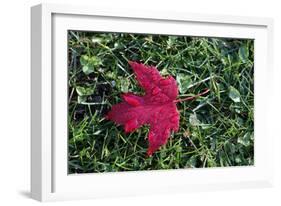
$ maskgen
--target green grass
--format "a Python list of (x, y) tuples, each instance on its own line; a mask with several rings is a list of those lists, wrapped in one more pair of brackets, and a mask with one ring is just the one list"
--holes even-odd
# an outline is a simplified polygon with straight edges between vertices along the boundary
[[(69, 111), (68, 122), (69, 134), (68, 157), (69, 173), (83, 173), (167, 169), (237, 166), (254, 165), (254, 46), (254, 40), (173, 36), (86, 32), (78, 31), (69, 31), (68, 45), (69, 85)], [(138, 85), (128, 64), (128, 60), (136, 61), (151, 65), (157, 66), (162, 75), (172, 75), (178, 82), (180, 93), (178, 98), (182, 98), (200, 93), (207, 88), (211, 89), (209, 94), (191, 101), (178, 103), (178, 109), (180, 113), (180, 129), (169, 138), (168, 143), (164, 146), (151, 157), (147, 157), (146, 152), (148, 145), (147, 135), (149, 127), (145, 126), (130, 134), (125, 134), (123, 128), (104, 118), (105, 114), (110, 110), (111, 106), (121, 101), (120, 94), (129, 91), (136, 93), (144, 93)]]

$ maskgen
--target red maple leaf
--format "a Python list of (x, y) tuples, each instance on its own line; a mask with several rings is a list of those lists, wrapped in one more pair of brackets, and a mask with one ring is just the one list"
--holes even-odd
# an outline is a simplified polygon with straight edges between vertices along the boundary
[[(132, 93), (126, 93), (122, 95), (123, 102), (112, 106), (111, 111), (107, 114), (106, 118), (111, 120), (120, 125), (123, 125), (126, 133), (132, 132), (143, 125), (150, 125), (150, 130), (148, 135), (149, 147), (147, 153), (150, 157), (160, 146), (165, 145), (170, 135), (171, 131), (177, 132), (179, 128), (179, 121), (180, 117), (177, 108), (176, 103), (183, 100), (176, 100), (178, 93), (178, 89), (176, 81), (171, 75), (166, 78), (162, 77), (156, 67), (146, 66), (142, 64), (134, 62), (128, 62), (134, 71), (137, 80), (140, 85), (145, 91), (145, 95), (143, 96), (136, 95)], [(184, 99), (185, 100), (190, 100), (209, 91), (207, 91), (198, 95)]]

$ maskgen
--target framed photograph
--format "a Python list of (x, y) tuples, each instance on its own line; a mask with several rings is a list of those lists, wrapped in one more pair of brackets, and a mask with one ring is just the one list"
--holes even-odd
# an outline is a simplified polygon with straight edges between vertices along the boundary
[(272, 87), (273, 68), (272, 63), (272, 20), (267, 18), (223, 16), (181, 13), (171, 13), (131, 10), (113, 10), (109, 8), (95, 8), (48, 4), (42, 4), (31, 8), (32, 74), (32, 110), (31, 193), (33, 198), (42, 201), (91, 198), (141, 194), (218, 190), (254, 187), (268, 187), (272, 185), (272, 152), (273, 140), (268, 119), (269, 115), (270, 99), (265, 96)]

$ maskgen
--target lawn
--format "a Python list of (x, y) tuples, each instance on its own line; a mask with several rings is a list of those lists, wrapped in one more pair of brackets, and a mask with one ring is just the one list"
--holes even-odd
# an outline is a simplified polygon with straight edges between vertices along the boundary
[[(235, 39), (179, 36), (151, 35), (115, 33), (105, 33), (74, 31), (68, 31), (68, 91), (69, 95), (68, 114), (68, 173), (82, 173), (151, 170), (164, 169), (245, 166), (254, 165), (254, 40), (248, 39)], [(125, 134), (123, 128), (106, 119), (105, 116), (112, 106), (122, 101), (120, 95), (127, 91), (143, 94), (143, 90), (139, 86), (127, 61), (136, 61), (152, 66), (156, 66), (163, 76), (171, 75), (177, 80), (179, 91), (179, 99), (198, 94), (207, 88), (211, 89), (209, 93), (190, 101), (181, 102), (177, 104), (180, 115), (180, 127), (178, 132), (172, 134), (166, 144), (150, 157), (146, 154), (148, 146), (147, 134), (150, 126), (144, 126), (129, 134)]]

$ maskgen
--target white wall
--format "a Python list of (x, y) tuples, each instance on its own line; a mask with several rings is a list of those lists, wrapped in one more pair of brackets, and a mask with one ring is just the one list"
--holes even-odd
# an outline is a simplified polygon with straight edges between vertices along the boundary
[[(29, 121), (30, 75), (30, 49), (29, 47), (30, 43), (29, 36), (30, 24), (29, 7), (41, 2), (34, 0), (12, 0), (6, 1), (2, 0), (0, 8), (1, 21), (0, 34), (0, 90), (0, 161), (0, 205), (35, 205), (39, 203), (28, 198), (29, 182), (29, 173), (30, 163), (29, 159), (30, 139)], [(221, 0), (198, 0), (186, 1), (174, 0), (166, 1), (162, 0), (158, 1), (154, 0), (130, 0), (125, 1), (119, 0), (60, 0), (48, 2), (82, 4), (95, 6), (100, 5), (106, 5), (117, 8), (122, 7), (130, 8), (135, 7), (142, 9), (183, 11), (195, 13), (204, 13), (225, 14), (249, 16), (260, 16), (273, 17), (275, 21), (275, 46), (274, 50), (276, 77), (275, 81), (276, 83), (276, 98), (274, 110), (276, 114), (275, 118), (274, 133), (276, 133), (275, 152), (276, 172), (276, 187), (272, 189), (258, 189), (234, 191), (222, 191), (172, 195), (119, 198), (111, 199), (90, 200), (79, 202), (60, 202), (54, 204), (65, 205), (74, 205), (78, 204), (91, 205), (171, 205), (236, 205), (240, 204), (245, 205), (265, 204), (270, 205), (281, 203), (280, 196), (281, 192), (280, 179), (281, 170), (280, 165), (281, 161), (280, 148), (281, 138), (279, 130), (280, 102), (281, 91), (280, 82), (281, 73), (279, 69), (281, 65), (279, 61), (281, 54), (280, 48), (281, 26), (281, 16), (280, 7), (277, 0), (248, 1), (244, 0), (235, 0), (231, 1)]]

